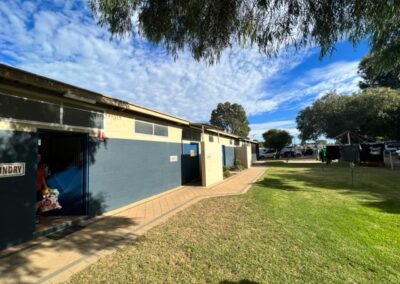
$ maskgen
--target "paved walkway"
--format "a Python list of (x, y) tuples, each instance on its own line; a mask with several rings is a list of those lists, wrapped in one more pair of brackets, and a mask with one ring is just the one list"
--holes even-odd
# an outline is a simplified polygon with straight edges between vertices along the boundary
[(233, 176), (221, 183), (209, 188), (190, 186), (185, 186), (158, 197), (125, 209), (113, 215), (90, 221), (80, 230), (57, 240), (53, 240), (46, 237), (39, 238), (20, 246), (14, 247), (0, 253), (0, 283), (57, 283), (68, 280), (70, 276), (97, 261), (100, 257), (108, 255), (127, 244), (134, 242), (137, 237), (156, 225), (164, 221), (174, 214), (203, 199), (216, 196), (234, 195), (244, 193), (265, 171), (266, 167), (258, 166), (246, 170)]

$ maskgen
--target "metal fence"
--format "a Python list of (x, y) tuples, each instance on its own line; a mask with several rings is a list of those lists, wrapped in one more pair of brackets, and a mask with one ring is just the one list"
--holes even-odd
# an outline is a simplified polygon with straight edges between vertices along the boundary
[(400, 156), (393, 152), (385, 151), (384, 155), (384, 159), (385, 167), (395, 170), (400, 170)]

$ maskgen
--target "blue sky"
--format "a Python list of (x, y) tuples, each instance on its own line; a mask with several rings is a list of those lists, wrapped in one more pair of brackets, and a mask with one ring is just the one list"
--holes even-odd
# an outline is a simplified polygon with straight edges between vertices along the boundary
[(310, 104), (317, 98), (330, 90), (335, 90), (341, 94), (348, 94), (358, 90), (358, 81), (357, 66), (360, 59), (369, 49), (365, 41), (354, 48), (347, 42), (343, 41), (336, 46), (336, 52), (320, 61), (318, 48), (308, 48), (300, 51), (290, 50), (281, 52), (278, 57), (270, 59), (259, 53), (256, 48), (242, 49), (236, 46), (224, 52), (219, 63), (211, 67), (203, 62), (195, 62), (187, 52), (181, 53), (178, 59), (174, 61), (163, 48), (151, 45), (144, 39), (137, 36), (120, 40), (110, 40), (110, 36), (106, 29), (98, 26), (87, 9), (86, 1), (6, 1), (0, 1), (0, 62), (7, 64), (137, 104), (152, 108), (195, 121), (208, 121), (211, 112), (218, 102), (230, 101), (242, 104), (247, 112), (252, 130), (249, 137), (261, 139), (261, 133), (271, 128), (283, 128), (296, 135), (295, 118), (299, 110)]

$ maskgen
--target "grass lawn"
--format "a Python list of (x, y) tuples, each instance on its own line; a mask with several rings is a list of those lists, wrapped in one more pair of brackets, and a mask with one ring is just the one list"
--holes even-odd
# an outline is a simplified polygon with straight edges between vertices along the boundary
[(262, 179), (245, 195), (205, 200), (176, 215), (165, 223), (151, 230), (137, 242), (100, 261), (72, 278), (71, 283), (282, 283), (295, 282), (318, 283), (400, 283), (400, 173), (378, 168), (355, 168), (355, 186), (351, 186), (349, 168), (334, 164), (323, 169), (320, 164), (287, 164), (279, 162), (269, 162), (270, 168)]

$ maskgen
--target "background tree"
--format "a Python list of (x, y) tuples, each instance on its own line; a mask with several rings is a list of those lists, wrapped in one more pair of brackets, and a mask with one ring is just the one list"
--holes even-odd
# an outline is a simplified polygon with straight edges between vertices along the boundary
[(195, 59), (205, 59), (212, 63), (219, 58), (223, 50), (234, 45), (244, 46), (257, 45), (260, 51), (270, 56), (275, 54), (283, 48), (293, 47), (297, 49), (309, 45), (320, 45), (322, 56), (334, 50), (335, 43), (345, 38), (355, 44), (368, 37), (372, 51), (381, 54), (386, 63), (399, 65), (400, 59), (399, 50), (394, 47), (399, 41), (400, 6), (397, 0), (378, 1), (374, 0), (351, 0), (331, 1), (309, 0), (204, 0), (174, 0), (170, 1), (160, 0), (88, 0), (91, 8), (100, 25), (107, 27), (112, 35), (127, 36), (137, 29), (139, 33), (153, 43), (164, 45), (175, 57), (179, 51), (189, 49)]
[[(362, 77), (362, 81), (360, 81), (359, 86), (362, 89), (373, 87), (388, 87), (397, 89), (400, 88), (400, 65), (393, 64), (389, 65), (382, 64), (382, 58), (375, 53), (371, 53), (362, 58), (359, 65), (359, 73)], [(400, 51), (400, 43), (398, 48)]]
[(219, 103), (216, 109), (213, 110), (211, 114), (210, 124), (218, 127), (230, 133), (245, 137), (249, 134), (250, 129), (248, 120), (244, 108), (239, 104), (226, 102), (224, 103)]
[(285, 147), (291, 143), (292, 139), (292, 137), (287, 131), (278, 129), (272, 129), (262, 134), (265, 141), (263, 145), (267, 148), (271, 148), (276, 150), (279, 152)]
[(350, 131), (360, 135), (380, 139), (400, 139), (400, 90), (396, 90), (388, 88), (369, 88), (359, 92), (348, 96), (340, 95), (332, 92), (315, 101), (312, 105), (300, 111), (296, 119), (297, 127), (300, 132), (300, 138), (304, 141), (317, 139), (321, 134), (329, 138), (333, 138), (345, 131)]

